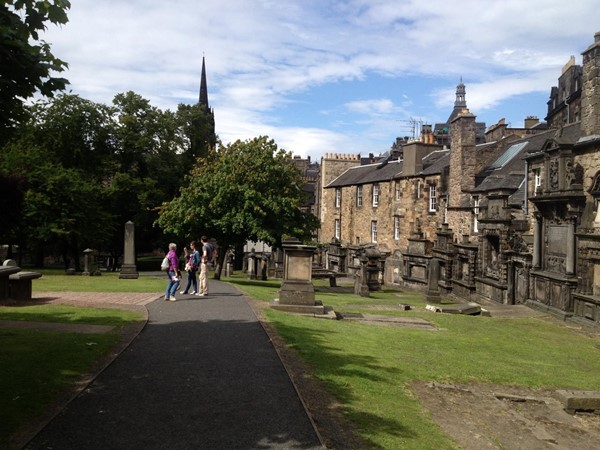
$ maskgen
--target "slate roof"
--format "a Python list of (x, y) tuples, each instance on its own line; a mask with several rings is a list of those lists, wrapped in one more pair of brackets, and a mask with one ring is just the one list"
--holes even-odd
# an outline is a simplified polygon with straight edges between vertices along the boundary
[(388, 181), (398, 176), (402, 169), (402, 161), (395, 161), (385, 162), (353, 167), (347, 170), (325, 187), (326, 188), (342, 187)]
[(449, 166), (450, 160), (450, 150), (439, 150), (431, 153), (424, 157), (422, 161), (423, 165), (423, 170), (418, 174), (422, 176), (426, 176), (438, 174), (442, 173), (445, 167)]
[[(521, 139), (510, 143), (499, 157), (478, 174), (477, 178), (484, 179), (472, 192), (483, 192), (495, 190), (511, 190), (516, 191), (520, 188), (525, 176), (525, 158), (529, 155), (541, 152), (546, 142), (552, 139), (562, 143), (575, 144), (579, 138), (580, 132), (580, 128), (579, 123), (575, 123), (558, 130), (554, 129), (547, 130)], [(499, 162), (504, 164), (499, 166)], [(524, 199), (524, 189), (523, 194)]]

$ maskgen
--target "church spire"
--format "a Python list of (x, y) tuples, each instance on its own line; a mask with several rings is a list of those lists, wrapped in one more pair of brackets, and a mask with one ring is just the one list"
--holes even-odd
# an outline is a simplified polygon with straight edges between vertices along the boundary
[(207, 83), (206, 79), (205, 60), (204, 55), (202, 61), (201, 80), (199, 98), (199, 103), (205, 106), (210, 111), (208, 100)]

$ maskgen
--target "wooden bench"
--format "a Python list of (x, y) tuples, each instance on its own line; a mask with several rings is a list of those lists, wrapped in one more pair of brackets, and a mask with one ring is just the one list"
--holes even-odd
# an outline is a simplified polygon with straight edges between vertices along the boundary
[(8, 273), (8, 279), (6, 297), (18, 301), (27, 301), (32, 299), (32, 280), (40, 278), (43, 274), (36, 272), (21, 271), (14, 260), (7, 259), (0, 268), (0, 271)]

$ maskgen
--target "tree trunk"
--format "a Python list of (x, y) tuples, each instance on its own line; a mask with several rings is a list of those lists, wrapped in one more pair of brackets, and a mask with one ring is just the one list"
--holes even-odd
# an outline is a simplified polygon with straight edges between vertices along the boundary
[(220, 245), (217, 257), (217, 263), (214, 274), (214, 279), (220, 280), (222, 270), (229, 246), (230, 245), (226, 244), (224, 245)]

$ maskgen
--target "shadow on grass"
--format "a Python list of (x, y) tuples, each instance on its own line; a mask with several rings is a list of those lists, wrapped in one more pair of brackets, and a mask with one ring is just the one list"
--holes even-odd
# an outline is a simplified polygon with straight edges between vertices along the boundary
[[(324, 382), (328, 391), (333, 394), (336, 400), (344, 405), (345, 416), (352, 421), (352, 425), (364, 434), (375, 435), (388, 435), (404, 439), (413, 439), (418, 436), (411, 428), (394, 419), (362, 410), (355, 406), (359, 400), (360, 395), (353, 386), (363, 386), (375, 383), (389, 383), (389, 378), (401, 378), (403, 372), (400, 367), (391, 367), (381, 365), (376, 358), (364, 354), (350, 353), (330, 345), (331, 330), (317, 330), (290, 324), (274, 318), (273, 323), (279, 333), (287, 343), (291, 345), (314, 370), (317, 377)], [(344, 378), (353, 379), (353, 383), (342, 383), (335, 381)], [(369, 441), (367, 448), (377, 448), (377, 443)], [(328, 404), (324, 407), (334, 409), (336, 404)]]

